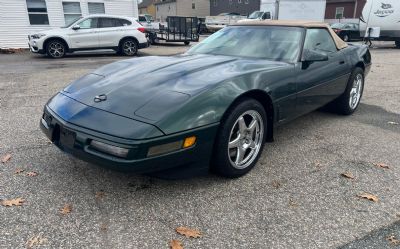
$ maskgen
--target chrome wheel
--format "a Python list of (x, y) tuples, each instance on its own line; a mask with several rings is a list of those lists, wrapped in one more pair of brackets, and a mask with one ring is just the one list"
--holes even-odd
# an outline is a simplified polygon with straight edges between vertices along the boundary
[(125, 40), (127, 41), (123, 42), (122, 49), (125, 55), (132, 55), (136, 54), (137, 50), (137, 48), (136, 43), (132, 40)]
[(350, 93), (349, 104), (350, 108), (354, 110), (358, 105), (361, 97), (363, 86), (363, 77), (361, 74), (357, 74), (354, 80), (352, 90), (351, 88)]
[(230, 134), (229, 138), (228, 151), (228, 157), (233, 167), (237, 169), (243, 169), (247, 167), (256, 159), (261, 147), (263, 142), (264, 132), (264, 126), (263, 121), (261, 116), (258, 112), (253, 110), (249, 110), (239, 116), (232, 128)]
[(59, 58), (63, 57), (65, 53), (65, 49), (63, 44), (62, 43), (57, 41), (54, 41), (50, 43), (48, 47), (48, 53), (49, 53), (51, 57), (55, 58)]

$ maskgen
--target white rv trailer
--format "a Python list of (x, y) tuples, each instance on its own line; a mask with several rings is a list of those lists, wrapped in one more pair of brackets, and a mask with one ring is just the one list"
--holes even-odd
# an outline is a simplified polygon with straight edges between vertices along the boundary
[(395, 41), (397, 47), (400, 48), (400, 0), (367, 0), (367, 1), (362, 12), (362, 16), (360, 18), (360, 33), (361, 37), (368, 37), (368, 30), (380, 30), (378, 37), (373, 38), (377, 40), (390, 41)]

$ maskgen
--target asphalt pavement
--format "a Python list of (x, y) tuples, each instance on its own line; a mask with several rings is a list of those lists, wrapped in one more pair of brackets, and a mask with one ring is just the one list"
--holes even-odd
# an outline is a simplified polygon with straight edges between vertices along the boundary
[[(20, 198), (25, 200), (22, 206), (5, 207), (0, 205), (0, 248), (108, 248), (169, 248), (168, 244), (171, 239), (180, 239), (185, 248), (339, 248), (347, 249), (363, 248), (400, 248), (400, 214), (400, 50), (389, 43), (379, 43), (378, 47), (372, 49), (373, 67), (367, 79), (363, 98), (357, 112), (350, 116), (342, 116), (327, 112), (316, 111), (277, 129), (275, 135), (275, 142), (267, 144), (258, 165), (247, 175), (238, 179), (230, 180), (211, 175), (182, 180), (166, 180), (111, 171), (76, 159), (62, 152), (49, 142), (39, 129), (39, 123), (44, 105), (49, 98), (73, 80), (105, 64), (126, 58), (110, 53), (70, 55), (64, 59), (54, 60), (26, 52), (8, 55), (0, 54), (0, 157), (11, 153), (11, 160), (0, 164), (0, 200)], [(187, 50), (186, 46), (177, 44), (165, 46), (158, 45), (140, 51), (139, 56), (176, 54)], [(181, 225), (202, 231), (202, 238), (186, 238), (176, 233), (175, 228)], [(364, 193), (374, 194), (379, 200), (375, 202), (357, 196)], [(64, 215), (59, 211), (67, 204), (73, 208)], [(345, 178), (342, 173), (350, 173), (355, 179)], [(37, 176), (27, 176), (28, 172), (36, 172)]]

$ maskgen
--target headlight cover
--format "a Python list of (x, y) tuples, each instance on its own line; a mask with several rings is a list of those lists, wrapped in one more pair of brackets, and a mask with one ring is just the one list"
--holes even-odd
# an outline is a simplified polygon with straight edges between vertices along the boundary
[(129, 152), (129, 149), (116, 146), (108, 144), (94, 140), (92, 140), (89, 146), (100, 152), (123, 158), (126, 158)]
[(46, 36), (46, 34), (40, 33), (36, 34), (31, 35), (31, 38), (34, 39), (39, 39), (44, 36)]

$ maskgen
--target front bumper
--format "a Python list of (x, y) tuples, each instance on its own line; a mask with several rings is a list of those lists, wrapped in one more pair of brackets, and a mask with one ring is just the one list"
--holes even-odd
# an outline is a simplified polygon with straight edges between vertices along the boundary
[(28, 40), (28, 45), (31, 52), (35, 53), (44, 54), (45, 52), (43, 46), (43, 39), (33, 39), (29, 37), (28, 36), (29, 42)]
[[(41, 129), (52, 142), (61, 150), (85, 161), (116, 170), (140, 173), (147, 173), (156, 172), (179, 167), (183, 170), (193, 169), (195, 171), (204, 171), (208, 170), (215, 136), (218, 128), (218, 124), (211, 125), (183, 132), (177, 134), (144, 140), (135, 140), (113, 137), (102, 133), (76, 126), (66, 122), (48, 107), (46, 106), (40, 125)], [(147, 157), (149, 148), (155, 146), (182, 140), (190, 136), (196, 136), (197, 140), (195, 145), (189, 148), (180, 150), (157, 156), (151, 157)], [(127, 158), (121, 158), (92, 149), (89, 143), (93, 140), (98, 141), (120, 147), (130, 149)]]

